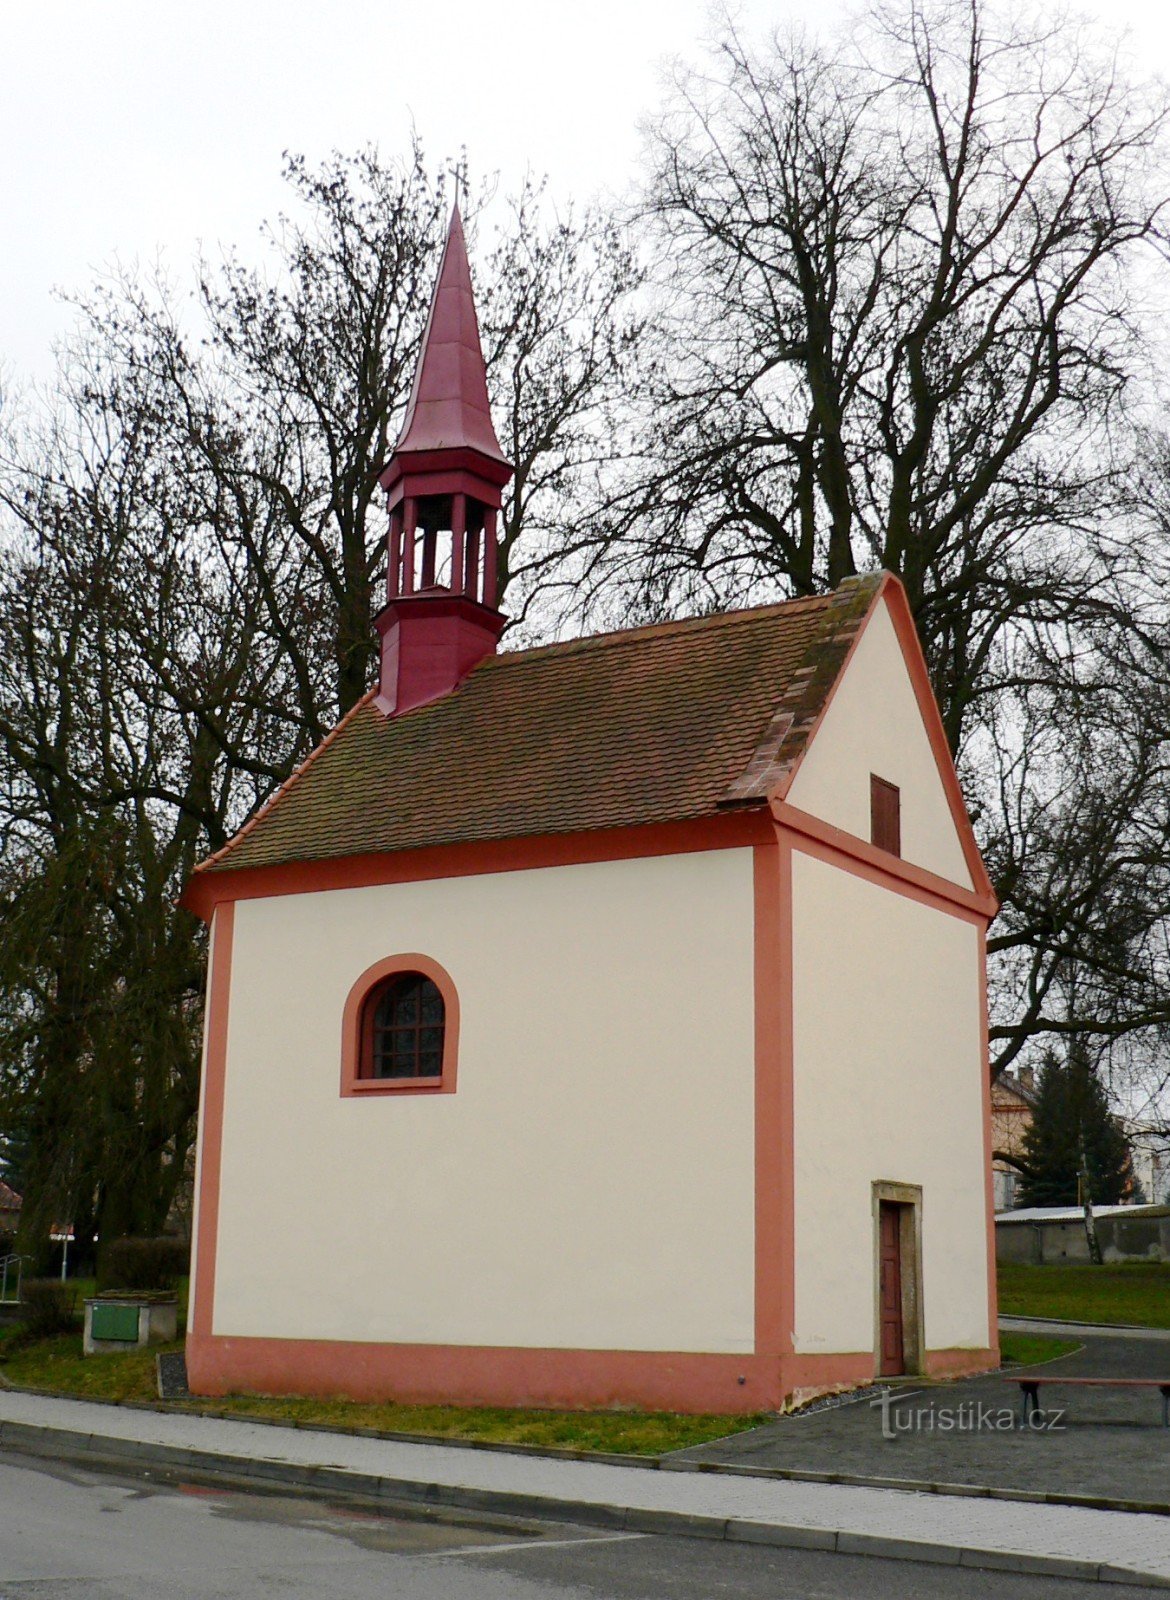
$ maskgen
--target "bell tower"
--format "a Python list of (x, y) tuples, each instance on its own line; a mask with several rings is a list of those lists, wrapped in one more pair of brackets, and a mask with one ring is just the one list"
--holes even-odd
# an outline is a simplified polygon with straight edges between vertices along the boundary
[(454, 206), (403, 428), (394, 452), (378, 482), (387, 493), (390, 517), (387, 604), (375, 619), (381, 639), (380, 687), (375, 702), (387, 715), (397, 715), (449, 693), (488, 655), (494, 653), (506, 619), (497, 607), (498, 518), (503, 488), (514, 471), (503, 455), (493, 427), (461, 216)]

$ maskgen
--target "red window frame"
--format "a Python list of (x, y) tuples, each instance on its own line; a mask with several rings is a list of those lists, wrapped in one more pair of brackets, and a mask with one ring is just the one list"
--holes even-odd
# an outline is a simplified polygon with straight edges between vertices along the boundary
[[(453, 1093), (455, 1089), (459, 1026), (459, 1003), (454, 983), (445, 969), (432, 959), (418, 953), (405, 953), (382, 959), (363, 972), (349, 991), (343, 1014), (341, 1096)], [(441, 1070), (437, 1076), (373, 1077), (374, 1055), (373, 1048), (374, 1016), (379, 1001), (393, 981), (413, 975), (430, 980), (439, 991), (444, 1008)]]
[[(382, 980), (369, 991), (362, 1008), (360, 1078), (430, 1080), (441, 1076), (442, 1045), (445, 1028), (445, 1007), (441, 993), (431, 978), (416, 972), (403, 972)], [(409, 1006), (408, 1013), (387, 1021), (381, 1014), (385, 1003), (392, 996), (400, 1006), (405, 1001)], [(404, 1071), (383, 1070), (391, 1060), (398, 1065), (409, 1061), (409, 1069)], [(437, 1000), (438, 1015), (428, 1018), (426, 1009)]]

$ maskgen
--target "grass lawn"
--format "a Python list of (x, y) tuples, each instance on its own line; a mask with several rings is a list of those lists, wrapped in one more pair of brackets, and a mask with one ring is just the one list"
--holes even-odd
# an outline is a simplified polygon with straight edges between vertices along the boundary
[(1072, 1353), (1080, 1347), (1077, 1341), (1069, 1339), (1055, 1339), (1039, 1335), (1004, 1333), (1000, 1335), (1001, 1360), (1004, 1365), (1021, 1366), (1030, 1366), (1053, 1360)]
[(1170, 1263), (1126, 1263), (1114, 1265), (1034, 1265), (1001, 1264), (998, 1269), (999, 1311), (1006, 1315), (1047, 1317), (1107, 1323), (1126, 1323), (1170, 1329)]
[(12, 1385), (52, 1390), (89, 1399), (157, 1401), (154, 1357), (156, 1349), (182, 1349), (182, 1341), (147, 1351), (135, 1351), (88, 1358), (83, 1357), (80, 1332), (27, 1343), (10, 1338), (0, 1345), (0, 1372)]
[[(182, 1409), (381, 1432), (651, 1456), (716, 1440), (763, 1423), (767, 1416), (684, 1415), (627, 1411), (586, 1412), (359, 1403), (341, 1400), (233, 1396), (181, 1404)], [(0, 1329), (0, 1373), (14, 1385), (98, 1400), (157, 1403), (154, 1357), (157, 1349), (182, 1349), (182, 1342), (149, 1350), (84, 1358), (79, 1332), (24, 1344), (13, 1327)], [(1068, 1310), (1069, 1279), (1094, 1274), (1089, 1287), (1096, 1292), (1098, 1280), (1122, 1278), (1130, 1294), (1124, 1309), (1110, 1313), (1118, 1320), (1152, 1320), (1136, 1315), (1136, 1298), (1162, 1296), (1163, 1325), (1170, 1326), (1170, 1268), (1000, 1268), (1001, 1310), (1040, 1315), (1083, 1316), (1105, 1321), (1097, 1300), (1091, 1310), (1082, 1297)], [(1078, 1348), (1076, 1340), (1010, 1333), (1000, 1340), (1004, 1362), (1028, 1366), (1060, 1357)], [(1039, 1290), (1030, 1286), (1039, 1277)]]
[[(760, 1424), (765, 1416), (683, 1415), (626, 1411), (583, 1412), (359, 1403), (347, 1401), (235, 1396), (182, 1404), (183, 1409), (386, 1432), (651, 1456), (715, 1440)], [(11, 1384), (100, 1400), (157, 1401), (154, 1357), (157, 1349), (182, 1349), (181, 1342), (149, 1350), (84, 1358), (78, 1333), (13, 1348), (11, 1337), (0, 1343), (0, 1371)]]

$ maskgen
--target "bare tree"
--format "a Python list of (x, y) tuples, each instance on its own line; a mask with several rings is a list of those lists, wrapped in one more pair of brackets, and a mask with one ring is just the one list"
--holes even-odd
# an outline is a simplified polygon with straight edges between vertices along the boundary
[[(0, 961), (0, 1129), (22, 1144), (29, 1183), (28, 1230), (71, 1211), (107, 1238), (160, 1225), (185, 1166), (197, 1093), (202, 934), (172, 900), (197, 858), (221, 844), (369, 684), (374, 660), (372, 618), (385, 565), (385, 518), (376, 484), (400, 425), (445, 228), (449, 198), (417, 150), (404, 166), (338, 156), (316, 173), (294, 158), (286, 166), (296, 210), (270, 231), (266, 272), (230, 257), (218, 268), (203, 263), (192, 310), (170, 284), (119, 275), (79, 302), (81, 317), (49, 415), (10, 426), (0, 456), (0, 503), (7, 561), (0, 573), (0, 879), (7, 935)], [(519, 469), (506, 520), (507, 551), (521, 607), (525, 548), (537, 573), (557, 505), (590, 481), (608, 452), (623, 340), (621, 305), (637, 271), (618, 231), (594, 217), (551, 216), (537, 185), (525, 185), (507, 210), (493, 247), (484, 328), (498, 407)]]
[[(570, 557), (588, 538), (594, 515), (625, 452), (630, 394), (646, 323), (633, 304), (644, 277), (624, 228), (594, 208), (577, 220), (572, 209), (546, 223), (540, 215), (541, 189), (528, 182), (509, 205), (509, 226), (486, 261), (479, 293), (480, 316), (495, 415), (504, 450), (514, 467), (501, 525), (501, 592), (517, 624), (528, 631), (548, 624), (551, 592), (575, 586)], [(537, 611), (536, 623), (527, 621), (530, 607)]]
[(736, 602), (769, 586), (801, 594), (832, 586), (857, 568), (880, 564), (903, 577), (931, 662), (953, 748), (960, 748), (967, 707), (989, 690), (995, 643), (1016, 619), (1059, 620), (1111, 599), (1083, 536), (1118, 490), (1111, 432), (1144, 349), (1131, 268), (1136, 251), (1158, 234), (1164, 201), (1164, 98), (1136, 88), (1064, 17), (1031, 29), (978, 0), (917, 0), (883, 8), (834, 49), (797, 34), (756, 48), (729, 23), (713, 43), (706, 68), (679, 68), (669, 105), (649, 128), (652, 169), (642, 215), (655, 271), (657, 344), (645, 378), (641, 448), (597, 547), (596, 579), (625, 585), (645, 605)]
[[(448, 173), (433, 176), (418, 146), (407, 164), (384, 163), (370, 150), (311, 169), (298, 157), (285, 164), (297, 209), (266, 232), (273, 258), (264, 270), (229, 256), (220, 268), (203, 263), (197, 299), (206, 337), (192, 339), (166, 286), (121, 281), (82, 307), (118, 378), (100, 387), (113, 426), (131, 432), (147, 411), (178, 456), (195, 462), (235, 511), (235, 538), (266, 591), (265, 624), (294, 678), (287, 711), (300, 729), (300, 750), (312, 745), (367, 689), (374, 660), (372, 616), (382, 603), (386, 522), (376, 481), (389, 456), (406, 402), (450, 207)], [(524, 570), (514, 598), (549, 559), (550, 529), (612, 452), (622, 349), (629, 340), (624, 302), (639, 276), (620, 231), (595, 214), (552, 216), (539, 186), (530, 181), (497, 209), (502, 218), (484, 268), (480, 299), (493, 400), (517, 468), (504, 518), (503, 578)], [(470, 202), (468, 221), (474, 238), (489, 196)]]
[(1130, 397), (1151, 369), (1146, 289), (1158, 264), (1166, 197), (1166, 101), (1161, 91), (1127, 82), (1109, 49), (1063, 15), (1034, 23), (986, 0), (915, 0), (880, 6), (833, 44), (798, 33), (755, 44), (727, 22), (700, 65), (678, 67), (666, 106), (649, 127), (650, 170), (641, 212), (653, 297), (639, 375), (637, 446), (596, 530), (587, 570), (599, 603), (652, 615), (826, 589), (854, 571), (881, 565), (903, 578), (1004, 911), (992, 939), (996, 986), (995, 1071), (1049, 1031), (1118, 1036), (1165, 1022), (1166, 730), (1147, 695), (1165, 633), (1165, 600), (1147, 578), (1151, 521), (1134, 515)]
[(1030, 1048), (1037, 1035), (1087, 1042), (1098, 1055), (1114, 1039), (1155, 1035), (1170, 1023), (1170, 953), (1166, 909), (1170, 899), (1170, 686), (1164, 664), (1170, 639), (1165, 622), (1148, 630), (1112, 622), (1056, 638), (1050, 632), (1020, 648), (1014, 679), (993, 701), (982, 702), (968, 748), (967, 782), (977, 810), (988, 866), (1003, 898), (1003, 910), (988, 939), (993, 975), (992, 1064), (996, 1073)]
[(274, 656), (256, 645), (262, 595), (244, 563), (227, 570), (214, 560), (224, 536), (223, 509), (205, 498), (209, 486), (162, 449), (148, 415), (134, 434), (112, 429), (93, 383), (99, 368), (77, 358), (65, 376), (56, 416), (7, 443), (0, 484), (7, 545), (0, 577), (0, 885), (6, 936), (0, 951), (0, 1126), (21, 1136), (27, 1192), (22, 1228), (28, 1242), (43, 1241), (48, 1221), (71, 1221), (106, 1238), (161, 1228), (184, 1170), (197, 1099), (202, 937), (194, 918), (174, 907), (174, 890), (212, 840), (225, 838), (230, 810), (239, 803), (223, 759), (224, 736), (262, 752), (269, 730), (262, 706)]

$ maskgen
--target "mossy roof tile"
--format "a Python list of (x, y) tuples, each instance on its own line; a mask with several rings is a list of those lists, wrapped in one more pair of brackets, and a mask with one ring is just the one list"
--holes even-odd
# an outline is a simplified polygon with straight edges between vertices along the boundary
[(587, 638), (488, 657), (454, 693), (398, 717), (385, 717), (368, 694), (239, 834), (198, 870), (215, 872), (451, 844), (654, 824), (699, 818), (732, 804), (761, 803), (799, 754), (877, 591), (878, 578), (852, 580), (830, 595)]

